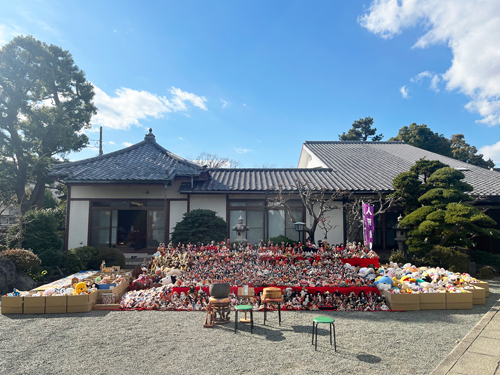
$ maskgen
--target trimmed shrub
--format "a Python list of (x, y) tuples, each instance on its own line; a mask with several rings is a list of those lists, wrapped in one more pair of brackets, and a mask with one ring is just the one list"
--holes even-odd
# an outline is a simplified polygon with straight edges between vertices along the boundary
[(276, 245), (281, 245), (282, 242), (286, 243), (285, 244), (289, 243), (293, 245), (299, 241), (293, 240), (283, 235), (279, 235), (281, 236), (278, 236), (270, 238), (270, 241), (274, 243)]
[(12, 250), (7, 250), (0, 253), (0, 257), (3, 257), (11, 260), (15, 264), (17, 272), (23, 272), (27, 273), (36, 268), (42, 263), (38, 256), (31, 251), (22, 249), (10, 249)]
[(399, 263), (397, 264), (401, 263), (403, 264), (407, 263), (407, 258), (404, 252), (405, 251), (397, 250), (393, 250), (390, 255), (389, 260), (390, 262)]
[(208, 244), (213, 240), (217, 242), (227, 239), (227, 223), (220, 217), (218, 217), (215, 211), (204, 209), (197, 209), (183, 215), (183, 219), (176, 225), (172, 234), (172, 241), (174, 244), (181, 243), (203, 243)]
[(62, 255), (61, 269), (63, 273), (68, 274), (70, 274), (78, 272), (87, 269), (84, 266), (82, 262), (74, 252), (70, 251), (65, 251)]
[(59, 251), (49, 250), (40, 254), (39, 257), (41, 261), (41, 266), (45, 268), (47, 267), (52, 268), (58, 267), (61, 265), (63, 258), (62, 252)]
[[(82, 268), (79, 270), (90, 270), (92, 267), (95, 260), (99, 253), (99, 249), (91, 246), (82, 246), (84, 247), (75, 248), (67, 252), (75, 255), (73, 256), (66, 256), (66, 260), (70, 260), (73, 264), (69, 267), (78, 266)], [(76, 261), (74, 258), (75, 256), (79, 263), (77, 265)], [(62, 266), (65, 267), (65, 265)]]
[(485, 280), (494, 278), (494, 274), (491, 268), (489, 267), (484, 267), (480, 269), (477, 275), (477, 278), (480, 279), (485, 279)]
[(487, 252), (479, 250), (475, 250), (472, 254), (472, 257), (474, 261), (478, 264), (484, 265), (491, 266), (497, 269), (498, 270), (500, 270), (500, 255)]
[(88, 265), (91, 266), (87, 269), (92, 269), (96, 270), (100, 268), (100, 267), (104, 259), (106, 266), (118, 266), (124, 268), (126, 264), (125, 261), (125, 257), (122, 251), (118, 249), (114, 248), (102, 248), (99, 252), (94, 258), (92, 262)]
[(424, 261), (431, 267), (443, 267), (453, 272), (459, 272), (461, 273), (469, 271), (469, 264), (470, 260), (468, 256), (464, 253), (458, 250), (447, 247), (439, 246), (435, 246), (425, 257)]

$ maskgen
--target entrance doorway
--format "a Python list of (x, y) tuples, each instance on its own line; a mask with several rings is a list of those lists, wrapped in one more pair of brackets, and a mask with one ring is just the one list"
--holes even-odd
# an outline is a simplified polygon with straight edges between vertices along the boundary
[(124, 246), (132, 248), (135, 250), (139, 250), (146, 247), (147, 227), (147, 211), (143, 210), (118, 210), (117, 242), (117, 246)]

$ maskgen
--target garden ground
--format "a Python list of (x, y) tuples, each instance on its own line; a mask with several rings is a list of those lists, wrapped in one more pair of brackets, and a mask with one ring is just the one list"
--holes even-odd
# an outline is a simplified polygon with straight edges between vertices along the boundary
[[(251, 335), (249, 325), (239, 324), (238, 334), (234, 333), (234, 323), (209, 329), (203, 328), (205, 312), (117, 311), (93, 311), (89, 313), (53, 315), (0, 315), (0, 374), (165, 374), (223, 374), (245, 373), (268, 374), (336, 373), (349, 374), (430, 374), (464, 338), (500, 298), (500, 278), (490, 281), (490, 295), (485, 305), (475, 305), (473, 310), (434, 310), (403, 312), (282, 312), (282, 326), (278, 325), (277, 313), (270, 313), (264, 327), (262, 313), (254, 313), (255, 327)], [(320, 327), (317, 352), (311, 344), (312, 319), (317, 316), (331, 316), (336, 320), (337, 352), (329, 344), (327, 326)]]

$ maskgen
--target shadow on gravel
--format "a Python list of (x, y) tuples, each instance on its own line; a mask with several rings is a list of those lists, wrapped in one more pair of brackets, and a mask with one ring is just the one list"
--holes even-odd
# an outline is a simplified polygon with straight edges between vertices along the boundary
[(381, 358), (380, 357), (368, 354), (359, 354), (355, 357), (360, 361), (373, 364), (381, 362)]
[[(284, 327), (276, 327), (276, 329), (272, 329), (272, 327), (262, 326), (264, 325), (258, 325), (254, 323), (253, 334), (251, 334), (257, 338), (262, 337), (266, 340), (276, 342), (284, 341), (286, 339), (281, 331), (286, 331), (286, 329), (281, 329)], [(238, 329), (236, 334), (246, 333), (250, 334), (250, 324), (246, 323), (238, 323)], [(232, 324), (222, 325), (214, 325), (214, 328), (234, 333), (234, 321)]]

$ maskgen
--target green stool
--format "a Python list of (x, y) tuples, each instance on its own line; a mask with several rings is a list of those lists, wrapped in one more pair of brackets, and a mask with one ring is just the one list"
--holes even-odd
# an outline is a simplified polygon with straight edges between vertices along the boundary
[[(317, 317), (313, 319), (312, 341), (312, 344), (315, 344), (315, 350), (317, 350), (317, 344), (318, 328), (318, 324), (322, 323), (326, 323), (330, 325), (330, 343), (332, 346), (332, 327), (333, 327), (334, 347), (336, 352), (336, 340), (334, 319), (327, 317)], [(316, 337), (316, 340), (313, 339)]]
[[(252, 306), (250, 305), (238, 305), (236, 306), (235, 307), (235, 333), (237, 332), (238, 322), (238, 311), (244, 311), (245, 313), (245, 318), (240, 321), (246, 323), (250, 322), (251, 324), (251, 333), (253, 333), (253, 313)], [(250, 311), (250, 320), (247, 319), (247, 311)]]

